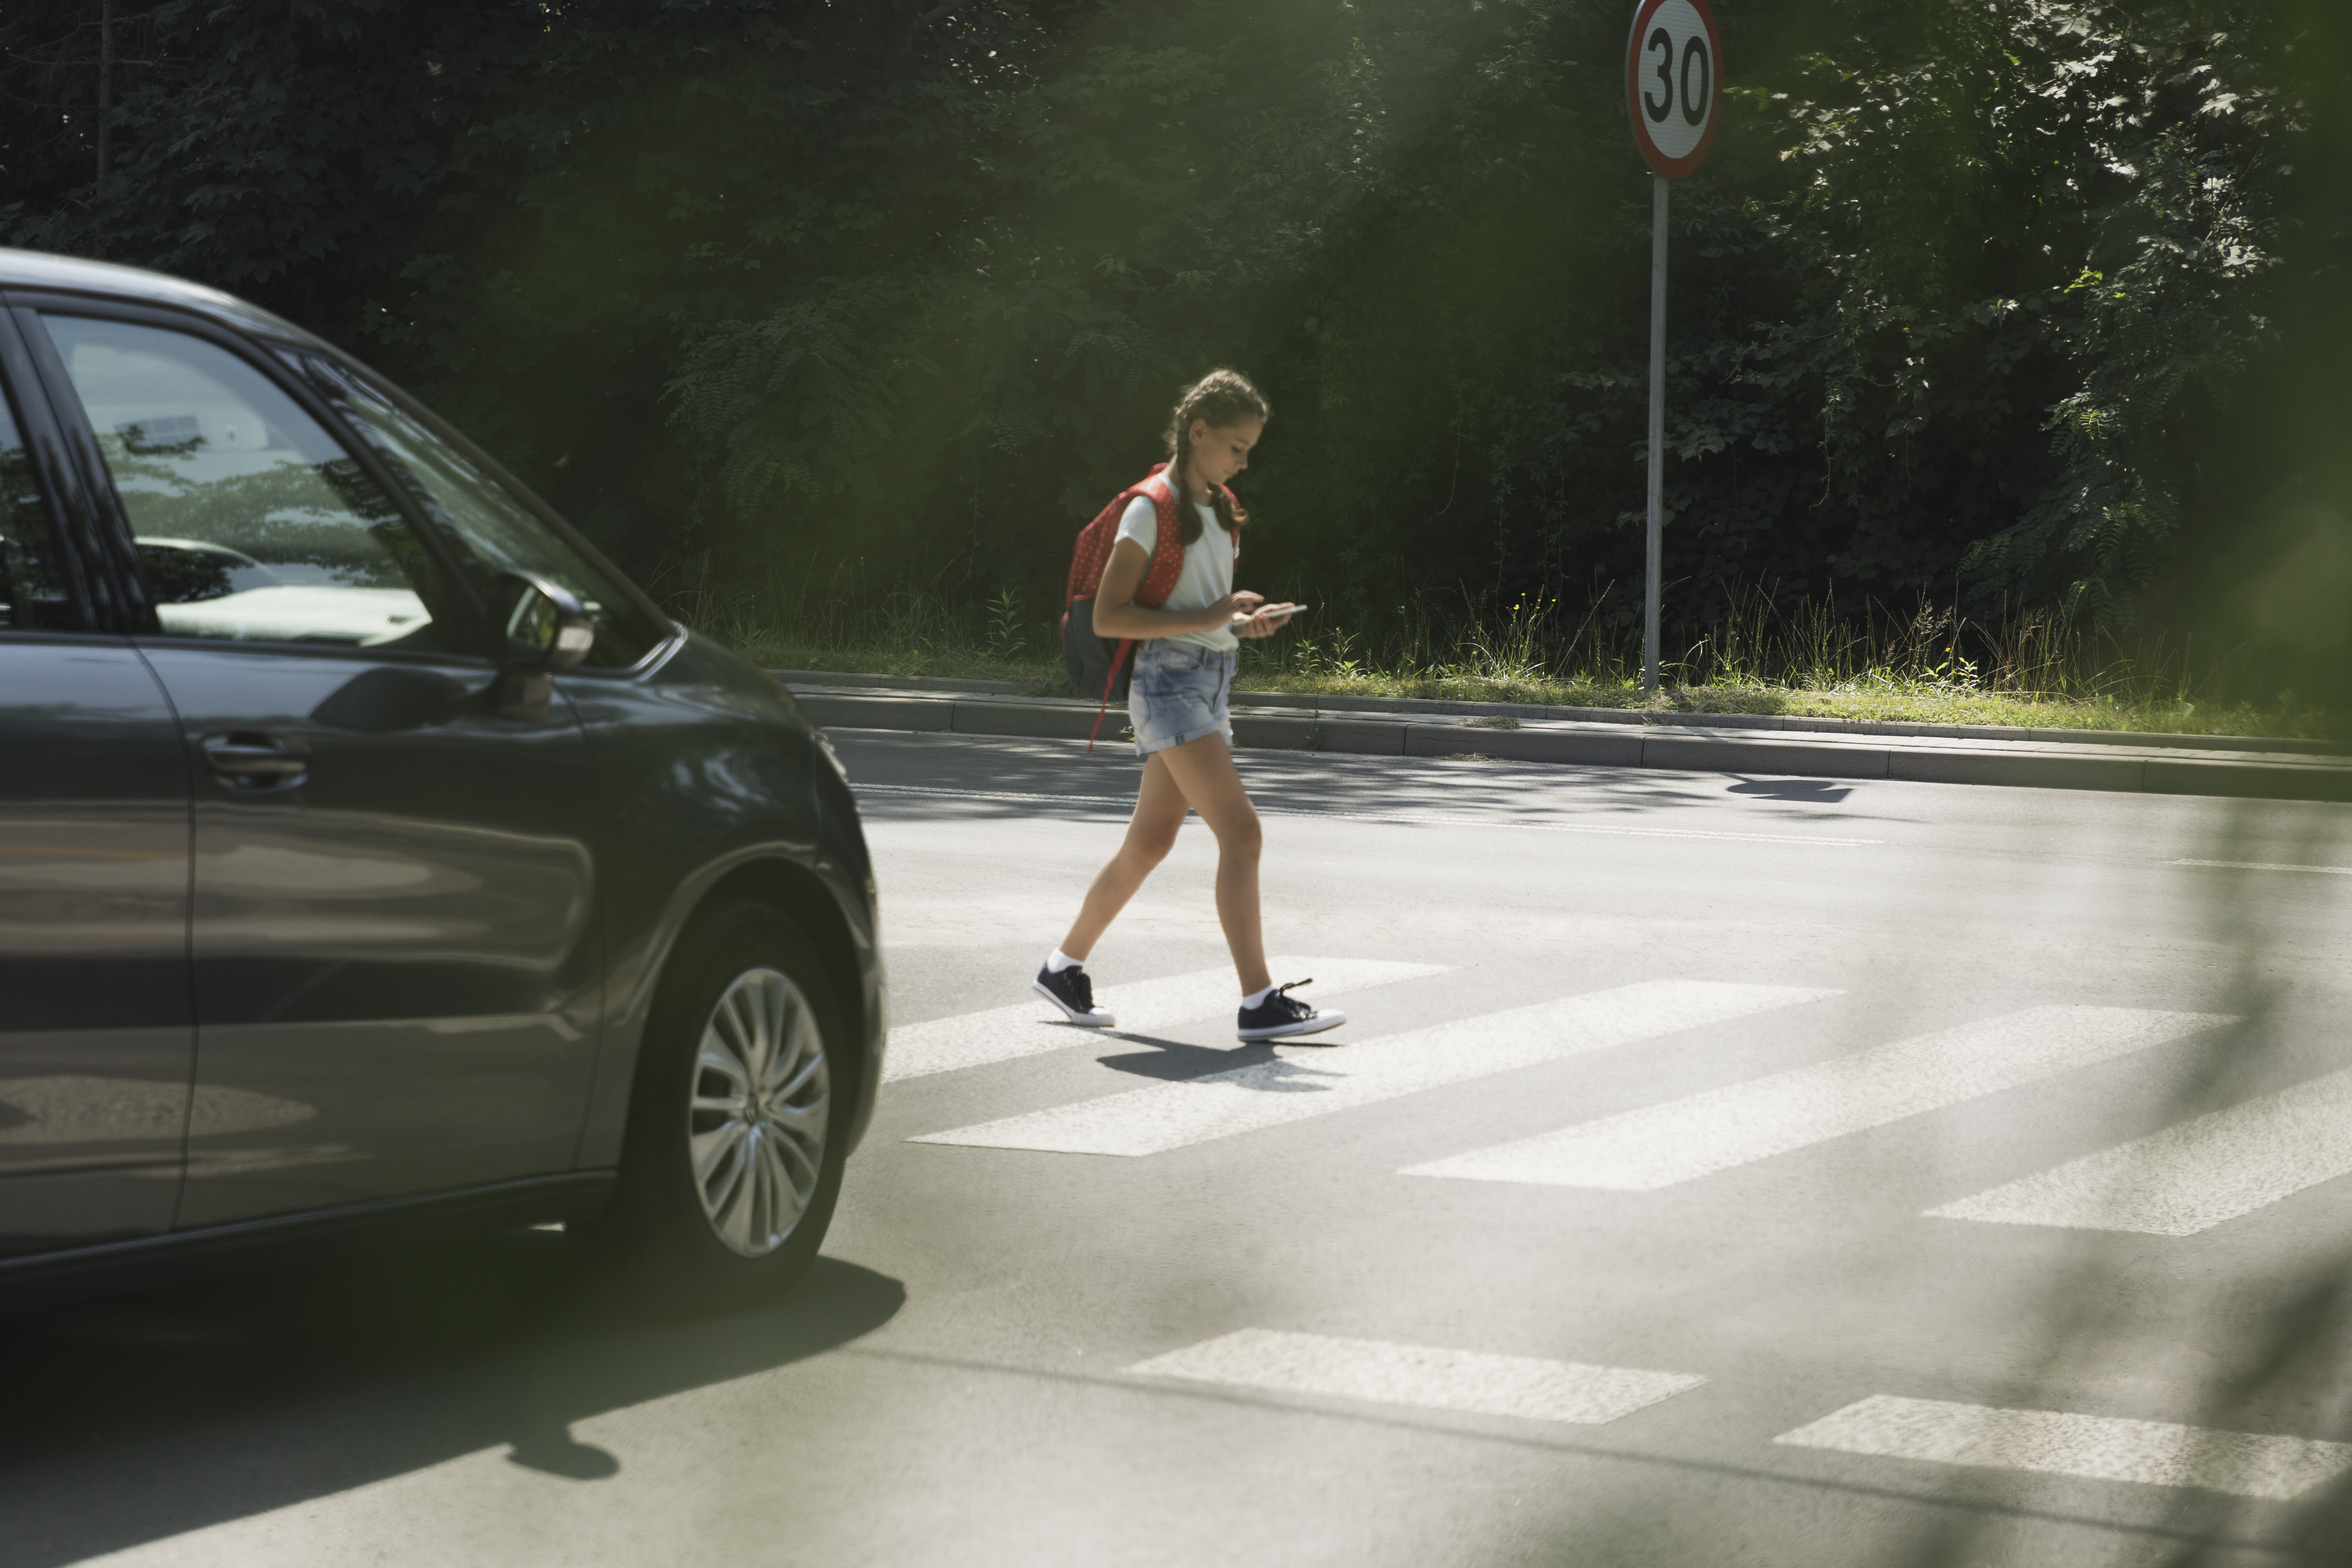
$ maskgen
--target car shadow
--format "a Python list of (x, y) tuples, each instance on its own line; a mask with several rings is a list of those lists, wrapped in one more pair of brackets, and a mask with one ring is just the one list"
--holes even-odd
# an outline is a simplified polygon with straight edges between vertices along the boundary
[(906, 1300), (900, 1282), (851, 1264), (822, 1258), (782, 1301), (745, 1310), (699, 1312), (663, 1307), (592, 1263), (562, 1234), (524, 1232), (435, 1249), (383, 1253), (0, 1319), (0, 1363), (17, 1415), (0, 1439), (0, 1514), (11, 1568), (49, 1568), (327, 1496), (502, 1446), (510, 1463), (589, 1484), (619, 1474), (618, 1458), (572, 1436), (572, 1425), (586, 1417), (784, 1366), (855, 1341), (889, 1321)]

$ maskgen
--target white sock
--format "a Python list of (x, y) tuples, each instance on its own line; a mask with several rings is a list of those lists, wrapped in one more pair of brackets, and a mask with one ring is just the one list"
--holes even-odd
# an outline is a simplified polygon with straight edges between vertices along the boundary
[(1082, 967), (1082, 960), (1069, 956), (1057, 948), (1050, 953), (1045, 962), (1046, 970), (1052, 973), (1059, 973), (1070, 969)]
[(1278, 986), (1271, 984), (1265, 989), (1243, 998), (1242, 1006), (1245, 1009), (1260, 1006), (1277, 990)]

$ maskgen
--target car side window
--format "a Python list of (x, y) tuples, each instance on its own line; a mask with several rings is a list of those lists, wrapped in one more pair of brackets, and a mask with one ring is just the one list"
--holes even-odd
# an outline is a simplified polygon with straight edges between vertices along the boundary
[(81, 630), (83, 623), (61, 559), (52, 517), (37, 485), (30, 458), (7, 401), (0, 395), (0, 630)]
[(385, 460), (413, 482), (425, 504), (447, 526), (462, 566), (485, 587), (501, 573), (519, 569), (542, 574), (581, 598), (594, 622), (597, 635), (586, 662), (600, 668), (631, 667), (670, 634), (670, 628), (641, 611), (604, 571), (592, 563), (458, 447), (438, 436), (423, 418), (349, 367), (319, 355), (288, 352), (308, 385), (343, 416)]
[(184, 637), (440, 651), (457, 649), (446, 581), (400, 510), (346, 449), (266, 374), (227, 350), (194, 334), (136, 323), (58, 313), (42, 318), (90, 424), (130, 522), (143, 576), (164, 633)]

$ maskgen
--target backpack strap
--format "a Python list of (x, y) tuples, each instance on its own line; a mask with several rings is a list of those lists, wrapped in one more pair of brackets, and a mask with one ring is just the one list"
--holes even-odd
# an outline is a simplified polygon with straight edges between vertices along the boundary
[(1181, 571), (1185, 551), (1181, 539), (1181, 504), (1163, 464), (1144, 481), (1134, 488), (1132, 493), (1153, 501), (1157, 524), (1156, 546), (1144, 580), (1136, 593), (1135, 603), (1147, 608), (1160, 608), (1173, 591)]
[(1090, 755), (1093, 749), (1108, 708), (1110, 694), (1133, 644), (1132, 639), (1120, 639), (1115, 655), (1110, 662), (1096, 719), (1090, 730), (1087, 754)]

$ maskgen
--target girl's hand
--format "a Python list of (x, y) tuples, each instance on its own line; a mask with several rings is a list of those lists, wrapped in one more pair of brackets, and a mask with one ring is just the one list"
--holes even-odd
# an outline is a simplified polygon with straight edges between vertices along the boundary
[(1196, 629), (1208, 632), (1228, 627), (1237, 629), (1244, 618), (1251, 615), (1264, 601), (1264, 595), (1244, 590), (1229, 594), (1201, 611), (1201, 625)]
[(1268, 613), (1264, 607), (1265, 601), (1262, 595), (1252, 593), (1245, 595), (1236, 595), (1235, 598), (1246, 597), (1254, 602), (1249, 607), (1246, 618), (1236, 622), (1233, 628), (1238, 637), (1252, 638), (1270, 637), (1282, 628), (1290, 617), (1290, 610), (1281, 608)]

